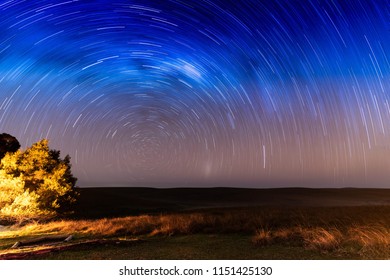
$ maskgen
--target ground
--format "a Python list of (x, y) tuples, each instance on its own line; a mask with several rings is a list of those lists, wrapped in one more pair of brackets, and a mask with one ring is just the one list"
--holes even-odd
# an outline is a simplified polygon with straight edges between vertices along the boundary
[[(194, 189), (104, 188), (94, 189), (81, 189), (80, 201), (73, 216), (45, 222), (33, 222), (0, 228), (0, 258), (7, 259), (17, 258), (28, 259), (390, 259), (390, 190), (380, 189), (272, 189), (265, 190), (224, 188)], [(63, 242), (67, 236), (73, 236), (69, 242)], [(21, 243), (16, 248), (10, 249), (16, 242)]]

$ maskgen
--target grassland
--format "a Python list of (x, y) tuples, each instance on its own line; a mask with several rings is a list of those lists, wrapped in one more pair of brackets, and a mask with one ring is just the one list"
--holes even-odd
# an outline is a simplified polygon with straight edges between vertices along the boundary
[[(267, 190), (217, 189), (83, 189), (80, 202), (73, 217), (41, 223), (35, 222), (7, 227), (0, 231), (0, 258), (15, 257), (38, 259), (390, 259), (390, 190), (363, 190), (347, 189), (333, 190), (289, 189)], [(24, 242), (39, 238), (58, 235), (75, 237), (65, 246), (57, 244), (35, 244), (14, 249), (9, 248), (16, 242)], [(59, 246), (64, 246), (62, 250), (52, 250)]]

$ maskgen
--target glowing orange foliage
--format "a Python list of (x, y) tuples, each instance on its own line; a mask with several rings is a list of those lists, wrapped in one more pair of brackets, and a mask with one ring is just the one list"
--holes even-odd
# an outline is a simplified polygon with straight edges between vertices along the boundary
[(3, 217), (20, 219), (21, 218), (34, 218), (49, 217), (59, 213), (69, 211), (72, 204), (76, 201), (77, 193), (74, 188), (76, 180), (71, 173), (70, 159), (68, 155), (63, 159), (60, 158), (60, 151), (49, 150), (48, 140), (43, 139), (24, 151), (18, 151), (14, 153), (7, 153), (1, 161), (0, 170), (0, 213)]

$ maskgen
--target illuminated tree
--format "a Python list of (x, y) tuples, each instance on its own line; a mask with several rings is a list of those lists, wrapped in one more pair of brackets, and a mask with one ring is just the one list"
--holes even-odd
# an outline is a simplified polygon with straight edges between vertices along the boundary
[(60, 152), (55, 150), (50, 150), (48, 146), (48, 140), (44, 139), (32, 145), (32, 146), (23, 152), (19, 150), (13, 153), (7, 153), (1, 161), (0, 170), (0, 214), (9, 218), (34, 218), (51, 217), (63, 213), (69, 212), (78, 195), (75, 189), (76, 178), (71, 174), (70, 156), (60, 159)]

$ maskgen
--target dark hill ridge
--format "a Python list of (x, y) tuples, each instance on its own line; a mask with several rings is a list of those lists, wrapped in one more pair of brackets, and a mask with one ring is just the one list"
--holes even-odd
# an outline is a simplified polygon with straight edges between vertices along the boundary
[(207, 208), (248, 207), (264, 206), (269, 207), (324, 207), (355, 206), (390, 205), (390, 189), (356, 189), (352, 188), (336, 189), (283, 188), (275, 189), (217, 188), (169, 188), (171, 189), (107, 187), (103, 188), (80, 188), (80, 199), (76, 211), (76, 216), (88, 218), (122, 216), (149, 213), (185, 211), (189, 210)]

